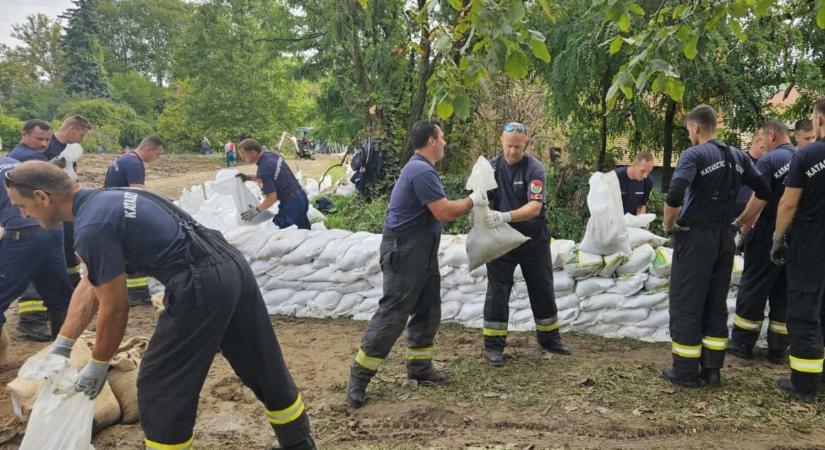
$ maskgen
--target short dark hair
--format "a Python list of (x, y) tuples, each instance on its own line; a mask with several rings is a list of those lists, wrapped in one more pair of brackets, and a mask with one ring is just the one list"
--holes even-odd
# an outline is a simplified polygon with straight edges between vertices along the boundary
[(24, 123), (22, 131), (25, 133), (29, 133), (36, 128), (47, 131), (51, 131), (51, 127), (48, 122), (38, 119), (29, 119)]
[(814, 107), (814, 111), (820, 114), (825, 115), (825, 99), (821, 100), (819, 100), (815, 105)]
[(712, 131), (716, 129), (717, 119), (716, 115), (712, 107), (706, 104), (702, 104), (692, 109), (686, 116), (686, 122), (691, 122), (699, 124), (700, 128), (706, 131)]
[(75, 114), (66, 118), (61, 125), (61, 129), (70, 128), (77, 128), (81, 129), (90, 130), (92, 126), (89, 120), (82, 116)]
[(250, 138), (246, 138), (239, 143), (236, 147), (241, 150), (248, 151), (252, 151), (260, 153), (264, 150), (257, 140)]
[(4, 183), (16, 189), (24, 198), (34, 198), (34, 190), (41, 190), (53, 194), (65, 194), (69, 192), (74, 182), (65, 172), (53, 164), (43, 161), (30, 160), (22, 163), (15, 167), (12, 171), (7, 173), (7, 178)]
[(787, 137), (789, 135), (789, 131), (787, 127), (783, 122), (776, 120), (769, 120), (760, 127), (760, 131), (769, 131), (767, 130), (773, 131), (777, 134)]
[(412, 149), (416, 150), (425, 147), (429, 138), (438, 139), (438, 130), (441, 129), (441, 125), (440, 121), (434, 120), (420, 120), (414, 124), (410, 132), (410, 142)]
[(813, 131), (813, 122), (809, 119), (801, 119), (795, 122), (794, 129), (796, 132), (805, 131)]
[(140, 142), (137, 149), (150, 148), (154, 148), (165, 147), (164, 141), (159, 137), (155, 135), (151, 135), (143, 138)]
[(637, 161), (654, 161), (654, 158), (651, 152), (643, 150), (638, 152), (637, 152), (634, 158), (634, 163)]

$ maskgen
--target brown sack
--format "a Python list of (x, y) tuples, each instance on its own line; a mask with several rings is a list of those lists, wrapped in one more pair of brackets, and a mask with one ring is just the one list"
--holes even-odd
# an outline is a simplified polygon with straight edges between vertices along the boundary
[(4, 364), (6, 359), (6, 355), (8, 346), (10, 342), (10, 339), (5, 326), (0, 325), (0, 365)]
[[(11, 381), (7, 386), (11, 393), (13, 407), (16, 415), (22, 420), (27, 420), (37, 396), (46, 384), (46, 380), (36, 381), (25, 380), (18, 377)], [(120, 417), (120, 407), (109, 384), (107, 382), (95, 402), (95, 413), (93, 430), (95, 433), (117, 422)], [(81, 337), (75, 343), (72, 350), (70, 359), (73, 365), (79, 372), (91, 358), (91, 353), (88, 343)], [(50, 347), (46, 345), (37, 355), (48, 353)]]
[(132, 424), (139, 422), (139, 413), (137, 397), (137, 388), (136, 384), (139, 366), (149, 340), (143, 337), (133, 337), (122, 344), (112, 360), (112, 367), (108, 375), (108, 380), (114, 394), (120, 405), (122, 412), (121, 422), (127, 424)]

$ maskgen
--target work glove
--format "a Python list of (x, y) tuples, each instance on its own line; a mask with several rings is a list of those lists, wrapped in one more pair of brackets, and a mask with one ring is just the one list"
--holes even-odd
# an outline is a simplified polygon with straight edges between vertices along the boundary
[(61, 335), (58, 335), (54, 342), (50, 345), (49, 354), (53, 354), (69, 358), (75, 341)]
[(252, 220), (260, 213), (257, 207), (258, 206), (255, 206), (251, 207), (247, 210), (241, 213), (241, 219), (248, 222)]
[(492, 228), (497, 227), (503, 224), (511, 222), (512, 218), (511, 213), (507, 212), (491, 211), (485, 218), (485, 222), (488, 228)]
[(475, 191), (470, 194), (469, 198), (470, 198), (472, 202), (474, 207), (477, 206), (485, 206), (489, 204), (487, 198), (486, 200), (486, 195), (480, 192)]
[(731, 224), (730, 226), (733, 233), (739, 233), (741, 229), (742, 229), (744, 225), (740, 220), (739, 218), (736, 218)]
[(777, 265), (785, 264), (786, 260), (786, 254), (788, 247), (784, 240), (784, 237), (780, 237), (778, 238), (774, 237), (772, 247), (770, 253), (770, 258), (773, 263)]
[(49, 161), (51, 162), (50, 163), (62, 169), (66, 169), (66, 163), (67, 163), (66, 159), (60, 156), (58, 156)]
[(93, 400), (98, 396), (106, 381), (110, 364), (107, 362), (103, 362), (91, 359), (81, 371), (75, 383), (75, 390), (83, 393)]
[(688, 231), (691, 229), (688, 227), (684, 227), (677, 224), (679, 223), (675, 223), (669, 227), (666, 225), (664, 225), (664, 231), (665, 235), (671, 237), (679, 233)]
[(244, 182), (253, 180), (252, 179), (252, 177), (243, 173), (239, 173), (235, 176), (239, 178)]
[(735, 251), (736, 254), (742, 254), (744, 250), (745, 240), (745, 235), (740, 232), (737, 232), (734, 239), (735, 245), (736, 250)]

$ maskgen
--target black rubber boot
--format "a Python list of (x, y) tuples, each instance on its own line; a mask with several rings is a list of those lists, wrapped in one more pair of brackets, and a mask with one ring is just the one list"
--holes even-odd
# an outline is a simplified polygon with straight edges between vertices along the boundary
[(24, 339), (39, 342), (49, 342), (51, 339), (51, 333), (49, 327), (49, 317), (47, 311), (34, 311), (30, 312), (20, 313), (17, 328)]
[(776, 384), (778, 389), (783, 393), (790, 396), (803, 403), (814, 404), (817, 400), (817, 395), (814, 393), (804, 393), (799, 391), (793, 384), (790, 378), (780, 378)]
[(560, 334), (558, 330), (550, 332), (537, 332), (537, 339), (542, 349), (553, 354), (566, 355), (572, 355), (572, 350), (562, 342)]
[(789, 364), (788, 355), (786, 351), (781, 349), (776, 350), (769, 349), (768, 354), (768, 359), (770, 363), (780, 365), (785, 365)]
[(488, 364), (495, 367), (501, 367), (505, 365), (505, 357), (502, 350), (498, 349), (491, 349), (489, 348), (485, 350), (485, 357)]
[(366, 389), (371, 378), (363, 376), (360, 374), (356, 373), (357, 368), (351, 368), (349, 380), (346, 390), (346, 401), (349, 406), (355, 408), (359, 408), (366, 403)]
[(753, 349), (751, 346), (747, 346), (743, 344), (738, 343), (731, 339), (728, 343), (726, 353), (737, 357), (742, 359), (749, 360), (753, 360)]
[(436, 370), (431, 368), (426, 371), (413, 374), (408, 373), (407, 380), (414, 380), (418, 382), (423, 385), (445, 385), (449, 383), (449, 379), (445, 373)]
[(720, 374), (721, 370), (719, 369), (702, 368), (698, 376), (698, 380), (704, 385), (713, 387), (721, 385), (721, 376)]
[(305, 411), (299, 418), (294, 421), (284, 425), (277, 426), (273, 424), (272, 427), (279, 441), (270, 448), (273, 450), (316, 450), (317, 447), (311, 435), (309, 420)]
[(58, 311), (52, 310), (48, 311), (51, 333), (51, 341), (55, 340), (65, 320), (67, 311), (66, 310)]
[(304, 442), (287, 447), (283, 446), (279, 443), (274, 444), (271, 448), (271, 450), (316, 450), (317, 447), (312, 437), (308, 437)]
[(672, 367), (668, 367), (663, 369), (661, 374), (662, 378), (675, 385), (691, 389), (700, 387), (699, 386), (696, 378), (681, 377), (677, 375)]

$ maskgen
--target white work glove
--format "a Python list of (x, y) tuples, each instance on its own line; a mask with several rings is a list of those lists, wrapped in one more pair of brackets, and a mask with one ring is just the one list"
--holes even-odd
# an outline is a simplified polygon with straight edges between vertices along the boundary
[(61, 335), (58, 335), (54, 342), (50, 345), (49, 353), (69, 358), (75, 341)]
[(485, 218), (485, 222), (488, 228), (492, 228), (497, 227), (503, 224), (511, 222), (512, 218), (511, 213), (507, 212), (491, 211)]
[(484, 193), (474, 191), (470, 194), (469, 198), (471, 199), (473, 206), (487, 206), (489, 203)]
[(247, 211), (242, 212), (241, 215), (242, 220), (246, 221), (248, 222), (252, 220), (260, 213), (256, 206), (252, 206), (254, 207), (250, 207)]
[(91, 359), (81, 371), (79, 374), (75, 384), (76, 391), (83, 393), (93, 400), (99, 395), (106, 381), (110, 364), (107, 362), (102, 362)]

